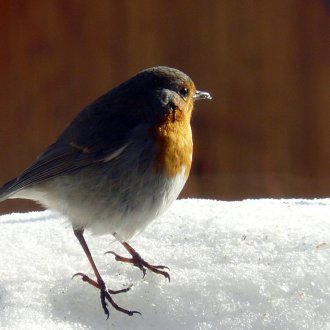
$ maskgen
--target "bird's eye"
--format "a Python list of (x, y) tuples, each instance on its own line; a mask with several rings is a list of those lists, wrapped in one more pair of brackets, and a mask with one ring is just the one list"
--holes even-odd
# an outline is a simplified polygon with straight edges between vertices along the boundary
[(179, 91), (180, 95), (184, 98), (186, 98), (188, 96), (189, 92), (187, 88), (186, 87), (182, 87)]

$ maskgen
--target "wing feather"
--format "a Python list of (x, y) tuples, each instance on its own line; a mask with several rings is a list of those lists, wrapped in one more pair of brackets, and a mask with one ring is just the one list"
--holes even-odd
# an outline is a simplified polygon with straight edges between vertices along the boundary
[(80, 112), (76, 118), (71, 122), (63, 132), (55, 143), (51, 145), (18, 177), (10, 181), (0, 188), (0, 201), (5, 199), (17, 191), (26, 187), (63, 174), (69, 173), (90, 165), (102, 162), (105, 163), (110, 162), (121, 154), (128, 144), (129, 138), (133, 131), (140, 126), (140, 121), (137, 117), (127, 113), (120, 105), (123, 102), (118, 102), (118, 94), (114, 101), (113, 99), (116, 88), (100, 97)]
[(102, 154), (101, 158), (97, 152), (87, 149), (78, 147), (72, 143), (63, 145), (56, 143), (47, 148), (44, 153), (37, 158), (38, 159), (18, 177), (4, 185), (0, 190), (0, 199), (3, 199), (3, 196), (8, 196), (30, 185), (35, 184), (54, 177), (72, 172), (90, 165), (103, 162), (109, 162), (120, 156), (128, 144), (122, 146), (113, 150), (106, 154)]

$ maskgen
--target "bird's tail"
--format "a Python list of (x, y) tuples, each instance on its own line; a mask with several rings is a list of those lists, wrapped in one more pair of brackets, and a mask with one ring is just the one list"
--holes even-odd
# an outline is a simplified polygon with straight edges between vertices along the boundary
[(15, 191), (14, 186), (15, 181), (16, 183), (16, 179), (14, 179), (6, 183), (1, 187), (0, 188), (0, 202), (1, 202), (9, 198)]

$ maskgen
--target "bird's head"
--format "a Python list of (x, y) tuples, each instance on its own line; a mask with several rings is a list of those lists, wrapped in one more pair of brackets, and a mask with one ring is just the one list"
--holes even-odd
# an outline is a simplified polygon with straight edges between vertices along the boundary
[[(117, 90), (126, 95), (125, 108), (133, 112), (133, 116), (137, 115), (152, 123), (160, 123), (165, 120), (180, 121), (190, 121), (192, 111), (196, 100), (211, 99), (210, 93), (197, 91), (194, 83), (190, 77), (184, 73), (176, 69), (163, 66), (159, 66), (144, 70), (139, 73), (118, 87)], [(128, 99), (127, 94), (131, 96)], [(130, 103), (129, 107), (126, 102)]]

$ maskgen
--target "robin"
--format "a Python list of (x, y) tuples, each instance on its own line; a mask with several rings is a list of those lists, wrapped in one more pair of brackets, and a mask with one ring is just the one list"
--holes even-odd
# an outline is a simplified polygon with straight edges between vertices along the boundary
[(84, 230), (88, 229), (97, 234), (112, 234), (125, 248), (132, 257), (123, 257), (112, 251), (107, 252), (114, 254), (116, 260), (132, 264), (142, 270), (145, 276), (146, 269), (170, 279), (166, 266), (148, 264), (129, 244), (128, 240), (134, 235), (142, 230), (155, 218), (162, 214), (178, 196), (186, 181), (191, 167), (193, 146), (190, 122), (195, 100), (212, 99), (209, 93), (197, 91), (193, 82), (187, 75), (176, 69), (163, 66), (158, 66), (142, 71), (130, 79), (97, 99), (81, 111), (66, 128), (56, 141), (47, 148), (23, 173), (0, 188), (0, 201), (10, 198), (30, 199), (62, 214), (71, 221), (73, 230), (89, 261), (96, 279), (93, 279), (82, 273), (75, 274), (81, 276), (82, 280), (100, 290), (101, 304), (105, 313), (109, 318), (108, 302), (117, 310), (129, 315), (140, 312), (127, 310), (117, 305), (111, 295), (126, 291), (130, 288), (117, 291), (108, 289), (98, 270), (84, 237)]

